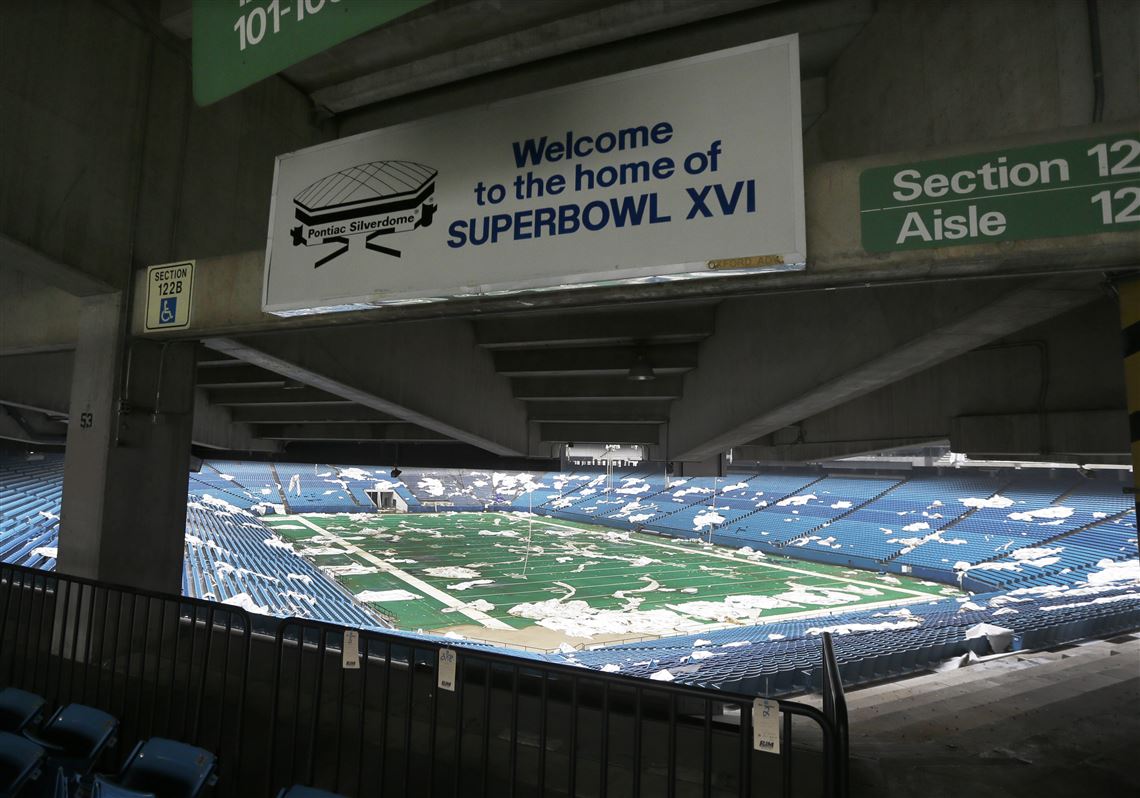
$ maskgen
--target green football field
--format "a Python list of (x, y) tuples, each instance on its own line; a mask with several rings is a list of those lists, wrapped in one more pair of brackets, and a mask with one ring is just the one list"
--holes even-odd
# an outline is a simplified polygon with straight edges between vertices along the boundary
[(796, 615), (819, 614), (875, 605), (884, 607), (959, 593), (950, 587), (908, 578), (738, 551), (733, 549), (546, 518), (497, 513), (387, 514), (271, 516), (264, 519), (275, 531), (361, 601), (391, 617), (399, 628), (430, 631), (458, 629), (468, 636), (521, 641), (515, 630), (543, 632), (536, 645), (548, 647), (554, 638), (582, 642), (687, 633)]

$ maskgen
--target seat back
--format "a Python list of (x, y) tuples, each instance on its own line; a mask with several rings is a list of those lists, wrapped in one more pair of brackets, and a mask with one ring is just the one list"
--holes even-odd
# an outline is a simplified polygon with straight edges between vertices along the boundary
[(20, 789), (29, 781), (37, 777), (45, 755), (42, 748), (18, 735), (7, 732), (0, 732), (0, 798), (17, 795)]
[(163, 796), (176, 796), (180, 798), (196, 798), (212, 780), (216, 766), (216, 757), (206, 750), (164, 738), (151, 738), (139, 747), (128, 761), (118, 781), (120, 785), (132, 790), (153, 792)]
[(113, 738), (118, 726), (118, 720), (110, 714), (86, 705), (73, 703), (61, 708), (49, 721), (45, 726), (41, 736), (53, 743), (57, 740), (70, 742), (76, 751), (90, 754), (105, 745)]
[(48, 749), (49, 763), (75, 774), (86, 775), (96, 763), (103, 752), (113, 744), (118, 725), (117, 718), (105, 712), (82, 704), (71, 704), (58, 710), (37, 734), (27, 733), (28, 737)]
[(140, 792), (123, 787), (107, 780), (100, 776), (96, 775), (92, 785), (91, 798), (157, 798), (153, 792)]
[(0, 690), (0, 730), (18, 734), (29, 726), (34, 724), (42, 714), (45, 704), (45, 700), (37, 694), (10, 687)]

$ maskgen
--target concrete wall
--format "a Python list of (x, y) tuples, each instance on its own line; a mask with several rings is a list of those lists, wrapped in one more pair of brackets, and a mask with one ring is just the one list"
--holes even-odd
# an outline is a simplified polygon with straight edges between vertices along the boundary
[(322, 134), (310, 121), (308, 98), (279, 79), (271, 79), (207, 109), (196, 109), (190, 95), (189, 45), (172, 39), (123, 0), (44, 0), (32, 3), (5, 3), (0, 37), (0, 232), (64, 263), (97, 276), (113, 286), (123, 287), (133, 267), (180, 258), (263, 247), (274, 155), (317, 142)]
[[(1087, 5), (1081, 0), (882, 0), (874, 17), (829, 70), (827, 85), (828, 108), (805, 135), (805, 160), (809, 163), (897, 151), (914, 150), (1093, 122), (1093, 89)], [(1105, 91), (1104, 121), (1125, 120), (1140, 114), (1140, 5), (1134, 0), (1099, 0)]]
[[(811, 92), (810, 104), (826, 103), (822, 116), (809, 115), (804, 148), (805, 164), (940, 146), (1093, 123), (1093, 85), (1086, 0), (881, 0), (865, 26), (831, 64), (828, 39), (864, 22), (858, 2), (840, 8), (816, 3), (780, 4), (528, 64), (380, 103), (338, 117), (342, 136), (435, 114), (793, 32), (801, 35), (802, 74)], [(1140, 114), (1140, 5), (1132, 0), (1098, 0), (1105, 88), (1104, 121), (1127, 120)], [(827, 84), (821, 101), (814, 90), (817, 72)]]
[[(1119, 348), (1119, 326), (1116, 302), (1107, 297), (1005, 338), (804, 420), (799, 426), (767, 436), (760, 443), (768, 447), (800, 441), (802, 445), (768, 453), (770, 457), (824, 457), (861, 451), (858, 441), (878, 442), (878, 446), (889, 446), (891, 441), (944, 440), (963, 430), (954, 423), (955, 418), (985, 416), (1032, 417), (1035, 434), (1040, 412), (1054, 415), (1051, 438), (1087, 452), (1100, 448), (1122, 455), (1130, 450), (1123, 371)], [(989, 431), (987, 444), (1029, 446), (1037, 442), (1015, 437), (1007, 443), (1000, 428)], [(1031, 455), (1029, 448), (1011, 454)]]
[[(183, 257), (205, 257), (263, 248), (274, 155), (310, 145), (337, 132), (343, 135), (445, 111), (790, 32), (800, 32), (805, 79), (827, 76), (826, 109), (805, 135), (806, 163), (936, 146), (1091, 122), (1092, 90), (1086, 6), (1082, 0), (926, 0), (884, 0), (870, 17), (859, 2), (847, 10), (818, 3), (780, 4), (538, 62), (389, 101), (339, 118), (336, 132), (314, 123), (308, 98), (281, 78), (271, 78), (206, 109), (196, 109), (190, 96), (189, 44), (173, 38), (126, 0), (47, 0), (4, 5), (0, 38), (0, 233), (121, 287), (131, 267)], [(1105, 71), (1106, 121), (1140, 116), (1140, 4), (1127, 0), (1100, 0)], [(833, 63), (828, 38), (865, 25)]]
[(72, 348), (78, 335), (78, 316), (81, 303), (80, 299), (62, 290), (48, 286), (28, 275), (12, 270), (0, 268), (0, 355), (52, 350), (62, 348)]

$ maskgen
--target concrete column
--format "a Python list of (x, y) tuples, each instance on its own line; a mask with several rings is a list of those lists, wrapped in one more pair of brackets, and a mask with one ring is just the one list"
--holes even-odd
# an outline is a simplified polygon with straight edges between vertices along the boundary
[(719, 453), (700, 461), (682, 461), (678, 463), (678, 476), (689, 477), (723, 477), (725, 473), (725, 457), (723, 453)]
[[(1118, 283), (1125, 379), (1130, 424), (1134, 495), (1137, 505), (1137, 516), (1140, 520), (1140, 278)], [(1140, 549), (1140, 535), (1138, 535), (1138, 549)]]
[(122, 334), (123, 295), (116, 293), (84, 298), (80, 318), (80, 333), (76, 349), (65, 462), (58, 565), (61, 572), (145, 589), (180, 594), (194, 397), (195, 353), (193, 343), (162, 344), (138, 339), (124, 344)]

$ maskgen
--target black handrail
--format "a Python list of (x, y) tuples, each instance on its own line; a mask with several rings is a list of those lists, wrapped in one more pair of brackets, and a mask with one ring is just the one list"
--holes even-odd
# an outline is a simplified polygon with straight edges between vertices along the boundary
[(836, 795), (840, 798), (846, 798), (848, 794), (849, 733), (847, 705), (840, 671), (829, 631), (822, 634), (823, 642), (823, 713), (834, 730), (837, 750)]
[[(268, 796), (297, 781), (351, 795), (510, 795), (544, 791), (551, 784), (573, 796), (576, 785), (603, 796), (619, 784), (642, 796), (675, 795), (679, 788), (752, 794), (846, 796), (846, 717), (833, 698), (838, 671), (825, 636), (825, 711), (791, 701), (777, 701), (782, 718), (780, 755), (753, 750), (754, 696), (612, 674), (467, 643), (377, 630), (355, 630), (310, 619), (270, 619), (228, 605), (143, 591), (11, 565), (0, 565), (0, 686), (13, 685), (43, 693), (54, 706), (78, 700), (113, 713), (122, 719), (121, 749), (149, 736), (171, 736), (215, 751), (222, 765), (219, 796)], [(358, 635), (359, 668), (344, 668), (344, 644), (349, 632)], [(453, 690), (439, 687), (441, 654), (455, 663)], [(818, 751), (810, 728), (818, 727)]]

